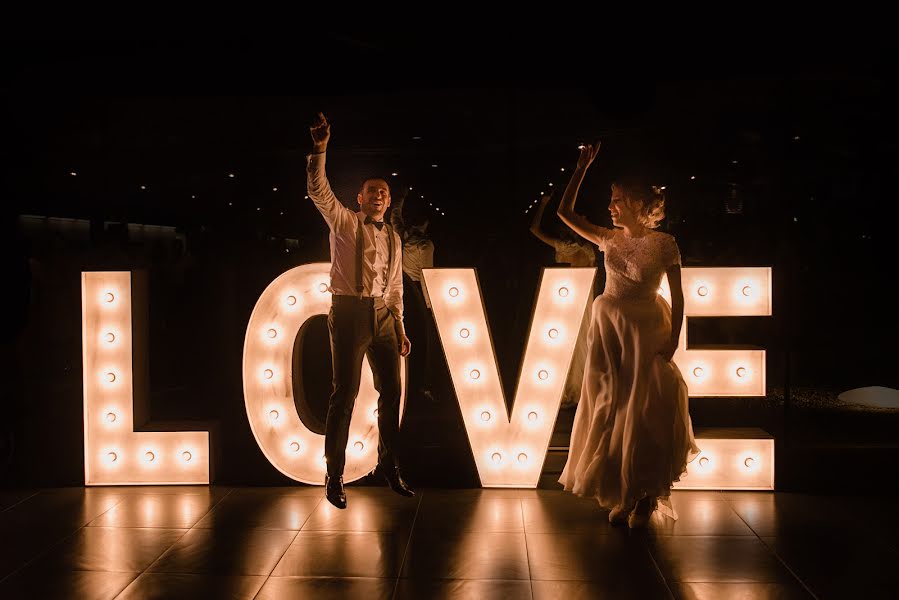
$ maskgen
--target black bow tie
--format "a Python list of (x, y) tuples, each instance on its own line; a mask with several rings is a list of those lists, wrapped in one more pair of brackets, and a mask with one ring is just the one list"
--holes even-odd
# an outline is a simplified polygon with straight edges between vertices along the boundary
[(364, 221), (364, 224), (372, 224), (376, 226), (381, 231), (385, 224), (384, 221), (377, 221), (373, 220), (370, 216), (367, 216)]

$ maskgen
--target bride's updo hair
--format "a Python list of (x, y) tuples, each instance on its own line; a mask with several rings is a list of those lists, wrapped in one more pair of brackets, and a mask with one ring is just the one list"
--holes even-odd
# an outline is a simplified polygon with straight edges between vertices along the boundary
[(620, 190), (628, 202), (632, 204), (640, 222), (646, 227), (653, 229), (657, 228), (665, 216), (665, 201), (664, 190), (659, 187), (632, 180), (622, 179), (614, 182), (611, 186)]

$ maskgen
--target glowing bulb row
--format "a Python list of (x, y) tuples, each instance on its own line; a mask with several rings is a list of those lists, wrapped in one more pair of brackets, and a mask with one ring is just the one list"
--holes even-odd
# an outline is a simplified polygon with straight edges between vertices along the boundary
[[(274, 423), (280, 419), (280, 411), (274, 409), (269, 412), (269, 420)], [(301, 446), (298, 441), (293, 441), (288, 445), (292, 452), (297, 453), (301, 450)], [(356, 441), (353, 446), (356, 450), (361, 452), (364, 448), (364, 444), (360, 441)], [(377, 409), (375, 409), (372, 414), (377, 417)]]
[[(710, 291), (707, 285), (700, 285), (696, 290), (696, 294), (701, 297), (705, 297), (709, 295)], [(741, 294), (746, 297), (752, 296), (752, 286), (746, 285), (741, 288)]]
[[(269, 418), (272, 422), (280, 420), (280, 412), (276, 409), (272, 409), (269, 413)], [(372, 417), (378, 417), (378, 410), (376, 407), (372, 412)]]
[[(114, 383), (117, 379), (117, 374), (112, 371), (104, 373), (103, 377), (107, 383)], [(103, 296), (103, 301), (108, 304), (112, 303), (117, 299), (114, 293), (110, 291), (105, 293)], [(111, 331), (104, 334), (103, 338), (106, 342), (111, 344), (116, 341), (116, 335)], [(116, 420), (116, 415), (113, 413), (108, 413), (106, 416), (107, 421), (111, 423)]]
[[(542, 369), (537, 372), (537, 376), (540, 380), (544, 381), (548, 380), (550, 375), (548, 371), (544, 369)], [(481, 371), (478, 369), (473, 369), (469, 371), (469, 375), (470, 379), (474, 380), (478, 380), (481, 376)]]
[[(150, 463), (155, 461), (157, 457), (156, 453), (152, 451), (146, 451), (143, 457), (144, 462)], [(118, 452), (114, 451), (110, 451), (105, 455), (109, 463), (117, 462), (119, 458)], [(186, 450), (181, 453), (181, 461), (187, 462), (191, 461), (193, 457), (192, 453)]]
[[(698, 463), (699, 467), (703, 469), (708, 468), (711, 463), (711, 459), (707, 456), (703, 456), (699, 458)], [(751, 457), (746, 457), (742, 462), (743, 466), (748, 469), (750, 469), (754, 466), (756, 462), (755, 458)]]
[[(558, 329), (554, 328), (550, 328), (547, 332), (547, 337), (554, 340), (559, 338), (560, 333)], [(458, 331), (458, 336), (463, 339), (468, 339), (471, 334), (471, 330), (467, 328), (463, 327)]]
[[(499, 452), (494, 452), (491, 457), (494, 463), (499, 464), (503, 462), (503, 455)], [(522, 452), (517, 455), (517, 459), (519, 463), (525, 463), (528, 461), (528, 457), (526, 453)]]
[[(480, 416), (482, 421), (489, 422), (492, 418), (492, 414), (488, 411), (483, 411)], [(532, 411), (528, 413), (527, 417), (529, 421), (534, 422), (539, 418), (537, 412)]]
[[(447, 293), (449, 297), (453, 298), (457, 298), (461, 293), (458, 287), (453, 286), (453, 287), (448, 288)], [(570, 292), (568, 288), (563, 286), (558, 289), (557, 292), (560, 297), (568, 297)]]
[[(284, 301), (286, 305), (290, 306), (294, 306), (298, 303), (298, 299), (296, 295), (291, 294), (284, 297)], [(323, 294), (328, 292), (329, 288), (328, 284), (324, 282), (320, 282), (317, 287), (319, 293)]]
[[(291, 452), (295, 454), (299, 453), (303, 446), (297, 441), (292, 441), (288, 446)], [(358, 452), (362, 452), (365, 447), (364, 443), (361, 441), (356, 441), (353, 446)]]
[[(693, 377), (700, 378), (704, 376), (705, 372), (704, 367), (695, 367), (692, 371)], [(748, 373), (746, 367), (738, 367), (735, 371), (736, 377), (744, 378)]]
[[(292, 453), (299, 453), (302, 448), (301, 444), (296, 441), (292, 441), (288, 446)], [(355, 449), (360, 452), (365, 448), (363, 441), (357, 441), (353, 444)], [(321, 455), (323, 460), (326, 458), (325, 455)]]

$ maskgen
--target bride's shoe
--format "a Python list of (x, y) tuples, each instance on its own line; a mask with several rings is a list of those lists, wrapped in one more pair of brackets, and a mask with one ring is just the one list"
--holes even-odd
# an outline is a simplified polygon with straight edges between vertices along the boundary
[(626, 524), (633, 507), (627, 508), (617, 505), (610, 511), (608, 519), (610, 524), (615, 525), (622, 525)]
[(629, 515), (627, 520), (628, 524), (631, 529), (642, 529), (648, 526), (651, 516), (655, 509), (655, 499), (647, 497), (640, 500), (634, 509)]

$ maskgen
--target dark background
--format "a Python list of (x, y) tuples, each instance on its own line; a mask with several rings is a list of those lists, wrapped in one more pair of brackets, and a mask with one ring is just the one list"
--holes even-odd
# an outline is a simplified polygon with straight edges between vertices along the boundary
[[(321, 109), (333, 124), (328, 173), (338, 197), (351, 206), (362, 178), (387, 176), (395, 193), (410, 186), (409, 209), (429, 214), (438, 266), (477, 267), (507, 395), (511, 400), (540, 271), (552, 262), (552, 251), (528, 234), (531, 204), (553, 184), (556, 202), (577, 157), (577, 144), (602, 138), (602, 150), (582, 190), (577, 209), (606, 226), (610, 182), (632, 172), (667, 188), (668, 210), (662, 228), (677, 237), (686, 266), (774, 266), (774, 301), (772, 318), (694, 319), (689, 326), (691, 343), (752, 343), (768, 349), (768, 396), (756, 399), (693, 399), (692, 410), (696, 426), (760, 426), (777, 435), (779, 444), (830, 443), (895, 445), (895, 414), (849, 415), (827, 408), (840, 391), (875, 384), (899, 389), (895, 347), (899, 326), (893, 229), (896, 218), (896, 88), (889, 37), (873, 35), (862, 44), (830, 38), (735, 39), (720, 31), (715, 38), (682, 40), (668, 47), (570, 42), (563, 37), (515, 40), (474, 31), (453, 38), (323, 33), (288, 41), (5, 41), (3, 50), (4, 284), (8, 307), (4, 321), (3, 480), (8, 483), (71, 484), (83, 483), (79, 272), (94, 269), (144, 269), (150, 281), (150, 391), (152, 420), (197, 419), (215, 424), (222, 459), (216, 464), (218, 481), (265, 484), (286, 482), (257, 449), (244, 413), (240, 372), (244, 332), (254, 303), (269, 281), (293, 265), (328, 260), (327, 227), (304, 193), (308, 127)], [(453, 391), (442, 373), (434, 405), (410, 397), (405, 430), (412, 479), (429, 484), (478, 485)], [(327, 333), (321, 321), (308, 339), (310, 373), (328, 367)], [(311, 402), (322, 412), (329, 382), (303, 378)], [(558, 223), (550, 211), (544, 223), (552, 231)]]

